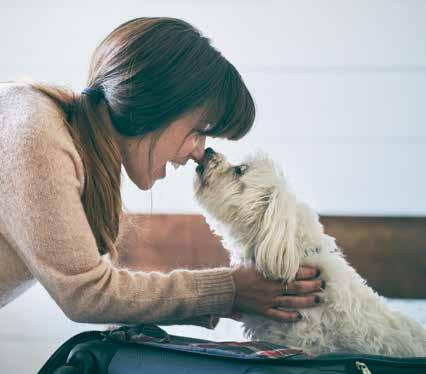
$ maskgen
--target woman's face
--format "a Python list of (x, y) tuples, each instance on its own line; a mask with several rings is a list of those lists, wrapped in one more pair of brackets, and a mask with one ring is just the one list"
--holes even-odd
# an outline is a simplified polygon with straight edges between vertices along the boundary
[(157, 179), (163, 179), (166, 175), (166, 162), (175, 162), (184, 165), (190, 159), (200, 162), (204, 155), (205, 143), (205, 136), (198, 133), (199, 130), (207, 128), (208, 123), (199, 123), (202, 116), (202, 112), (197, 110), (171, 123), (157, 141), (152, 151), (153, 155), (152, 178), (149, 173), (149, 150), (152, 132), (142, 137), (126, 137), (116, 132), (117, 139), (120, 147), (122, 162), (129, 177), (141, 190), (149, 190), (153, 185)]

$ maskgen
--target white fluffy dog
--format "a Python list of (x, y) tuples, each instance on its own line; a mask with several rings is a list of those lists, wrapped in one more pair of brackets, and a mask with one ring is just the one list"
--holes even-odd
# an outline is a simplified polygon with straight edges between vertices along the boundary
[(374, 354), (403, 357), (412, 356), (426, 356), (426, 331), (420, 324), (398, 312), (390, 310), (385, 299), (370, 288), (365, 281), (348, 263), (332, 237), (324, 233), (317, 214), (306, 204), (298, 200), (287, 184), (281, 170), (264, 152), (258, 151), (256, 155), (248, 157), (244, 163), (236, 166), (230, 165), (223, 155), (207, 148), (203, 162), (197, 167), (194, 183), (195, 198), (206, 212), (206, 220), (214, 232), (222, 237), (222, 242), (230, 253), (231, 264), (254, 262), (257, 269), (268, 278), (293, 281), (300, 265), (318, 267), (321, 271), (321, 278), (326, 281), (326, 289), (320, 294), (324, 301), (319, 307), (299, 309), (303, 317), (301, 321), (293, 323), (280, 322), (254, 314), (244, 314), (242, 318), (245, 337), (250, 339), (267, 341), (299, 348), (314, 354), (334, 352), (344, 352)]

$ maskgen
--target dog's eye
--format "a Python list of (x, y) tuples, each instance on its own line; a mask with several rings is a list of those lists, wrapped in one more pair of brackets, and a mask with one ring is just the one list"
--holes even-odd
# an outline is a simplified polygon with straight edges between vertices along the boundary
[(235, 173), (240, 176), (244, 174), (248, 167), (249, 166), (242, 164), (244, 165), (235, 166), (234, 169)]

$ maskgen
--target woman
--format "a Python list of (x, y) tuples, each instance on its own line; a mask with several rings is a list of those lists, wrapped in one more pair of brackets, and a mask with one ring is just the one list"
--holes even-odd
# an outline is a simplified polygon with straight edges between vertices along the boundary
[(206, 136), (219, 137), (235, 140), (245, 135), (252, 126), (255, 115), (254, 103), (238, 72), (195, 28), (178, 18), (134, 18), (114, 30), (98, 45), (91, 62), (87, 87), (80, 95), (65, 88), (35, 83), (4, 83), (0, 85), (0, 144), (2, 163), (0, 171), (0, 306), (4, 306), (39, 280), (65, 314), (73, 321), (88, 323), (167, 323), (196, 324), (214, 329), (220, 316), (238, 319), (239, 312), (258, 313), (283, 321), (296, 321), (299, 312), (278, 310), (280, 306), (298, 308), (315, 306), (314, 296), (308, 294), (319, 290), (321, 283), (314, 268), (300, 268), (297, 280), (287, 285), (284, 296), (281, 281), (267, 280), (252, 268), (228, 267), (200, 270), (175, 270), (169, 273), (132, 271), (114, 265), (119, 256), (115, 244), (124, 218), (120, 194), (120, 174), (122, 163), (131, 179), (142, 190), (149, 190), (156, 180), (164, 177), (166, 162), (186, 163), (190, 159), (199, 162), (203, 156)]

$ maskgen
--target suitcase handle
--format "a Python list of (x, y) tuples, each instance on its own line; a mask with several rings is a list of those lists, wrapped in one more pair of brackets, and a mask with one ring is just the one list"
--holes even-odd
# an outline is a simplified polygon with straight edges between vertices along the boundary
[(88, 374), (97, 372), (97, 367), (96, 362), (92, 354), (87, 351), (79, 351), (70, 357), (71, 358), (67, 361), (66, 365), (59, 368), (52, 373), (54, 374)]

